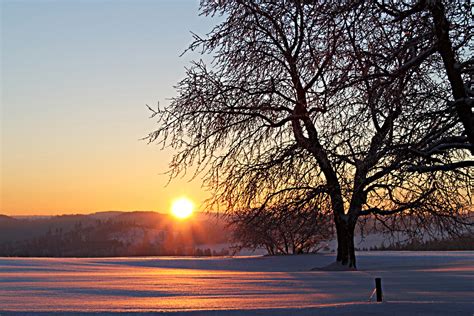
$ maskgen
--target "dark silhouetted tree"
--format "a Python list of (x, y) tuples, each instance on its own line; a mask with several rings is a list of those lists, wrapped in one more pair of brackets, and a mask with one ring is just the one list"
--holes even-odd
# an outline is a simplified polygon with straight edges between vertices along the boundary
[[(187, 70), (185, 78), (177, 85), (177, 95), (167, 108), (150, 109), (158, 120), (159, 127), (149, 135), (149, 139), (172, 147), (177, 151), (170, 164), (171, 178), (194, 166), (196, 174), (205, 173), (204, 183), (213, 193), (207, 207), (223, 209), (230, 214), (255, 210), (270, 212), (279, 205), (308, 198), (326, 204), (314, 210), (330, 209), (337, 236), (337, 262), (355, 269), (354, 231), (360, 216), (370, 216), (386, 224), (385, 216), (391, 216), (391, 223), (452, 233), (461, 231), (472, 222), (464, 216), (472, 207), (473, 161), (467, 159), (471, 148), (458, 115), (453, 115), (446, 105), (452, 98), (443, 59), (429, 43), (438, 43), (432, 25), (431, 13), (422, 14), (416, 18), (397, 19), (387, 12), (390, 8), (373, 1), (357, 1), (339, 5), (331, 1), (262, 1), (225, 0), (201, 2), (202, 13), (209, 16), (221, 15), (223, 19), (205, 38), (197, 36), (189, 48), (213, 57), (212, 64), (197, 60)], [(454, 16), (454, 8), (447, 7), (444, 17)]]
[[(446, 74), (446, 78), (450, 85), (452, 98), (447, 104), (447, 110), (456, 112), (464, 128), (464, 133), (471, 145), (474, 145), (474, 114), (473, 110), (474, 86), (474, 59), (473, 55), (474, 47), (474, 26), (472, 13), (473, 8), (471, 1), (446, 1), (436, 0), (432, 1), (422, 0), (410, 3), (397, 1), (381, 1), (377, 3), (383, 14), (391, 18), (391, 24), (400, 24), (404, 25), (419, 24), (422, 20), (425, 27), (411, 37), (411, 46), (418, 51), (411, 62), (415, 64), (420, 63), (433, 54), (439, 54)], [(471, 147), (471, 153), (474, 153), (474, 147)]]
[[(294, 254), (315, 253), (328, 245), (324, 243), (333, 238), (333, 226), (331, 222), (330, 211), (320, 209), (329, 205), (326, 201), (319, 201), (310, 197), (306, 199), (299, 199), (295, 200), (288, 197), (287, 203), (263, 209), (262, 208), (244, 209), (237, 211), (233, 214), (229, 215), (229, 220), (233, 233), (236, 245), (234, 249), (239, 250), (245, 248), (251, 249), (264, 248), (269, 255), (282, 254)], [(319, 196), (321, 199), (325, 196)]]

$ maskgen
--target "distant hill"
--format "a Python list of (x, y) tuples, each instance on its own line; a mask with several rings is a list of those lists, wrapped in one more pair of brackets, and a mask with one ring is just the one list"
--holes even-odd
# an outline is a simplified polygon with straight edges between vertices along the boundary
[[(144, 225), (160, 225), (165, 221), (174, 220), (174, 218), (171, 218), (170, 215), (151, 211), (136, 211), (132, 212), (123, 212), (116, 215), (115, 217), (111, 218), (115, 221), (132, 221), (139, 224)], [(191, 221), (193, 219), (188, 219)]]
[(20, 219), (2, 215), (0, 222), (0, 243), (5, 242), (9, 242), (25, 240), (38, 237), (44, 234), (49, 230), (61, 229), (64, 231), (68, 231), (74, 227), (74, 224), (78, 222), (93, 222), (94, 220), (86, 215), (66, 215), (47, 217), (48, 218), (40, 217), (36, 218), (31, 216), (27, 219)]
[[(169, 215), (150, 211), (122, 212), (111, 211), (96, 213), (88, 215), (64, 215), (41, 218), (16, 219), (5, 215), (0, 216), (0, 256), (50, 256), (54, 257), (73, 256), (81, 257), (86, 256), (187, 255), (208, 255), (212, 254), (210, 247), (230, 242), (230, 234), (225, 223), (221, 220), (217, 220), (211, 216), (199, 214), (182, 222)], [(219, 249), (218, 253), (214, 250), (214, 254), (224, 254), (228, 251)]]
[[(231, 232), (222, 217), (217, 217), (213, 214), (197, 213), (190, 219), (180, 221), (169, 215), (151, 211), (122, 212), (118, 211), (109, 211), (85, 215), (37, 216), (17, 218), (0, 214), (0, 256), (90, 257), (181, 255), (211, 255), (228, 254), (232, 236)], [(468, 231), (461, 239), (446, 238), (441, 234), (435, 239), (410, 240), (405, 232), (399, 232), (398, 238), (378, 232), (370, 232), (368, 228), (364, 235), (357, 232), (355, 240), (357, 250), (474, 250), (473, 233)], [(327, 241), (326, 251), (335, 251), (337, 244), (335, 240)], [(373, 222), (364, 223), (367, 228), (374, 226)], [(259, 254), (264, 250), (257, 249)], [(242, 253), (248, 253), (245, 249)]]
[(102, 220), (106, 220), (110, 218), (114, 217), (123, 213), (125, 213), (121, 211), (105, 211), (101, 212), (98, 212), (87, 215), (93, 218)]
[(0, 214), (0, 223), (5, 222), (17, 221), (16, 220), (16, 219), (12, 217), (6, 215)]

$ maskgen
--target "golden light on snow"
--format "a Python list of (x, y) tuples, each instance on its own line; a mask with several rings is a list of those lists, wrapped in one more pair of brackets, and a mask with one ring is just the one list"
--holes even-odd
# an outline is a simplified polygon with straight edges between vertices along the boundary
[(187, 198), (184, 197), (174, 200), (171, 207), (171, 213), (176, 217), (180, 219), (184, 219), (189, 217), (192, 215), (194, 207), (193, 202)]

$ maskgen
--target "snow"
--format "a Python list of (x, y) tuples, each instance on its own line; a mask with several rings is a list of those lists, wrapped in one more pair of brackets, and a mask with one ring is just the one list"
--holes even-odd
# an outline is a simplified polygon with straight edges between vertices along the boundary
[[(474, 251), (460, 252), (358, 252), (358, 271), (309, 271), (313, 268), (326, 266), (335, 260), (333, 254), (264, 257), (254, 256), (215, 258), (172, 257), (144, 258), (0, 258), (0, 315), (150, 315), (154, 314), (191, 315), (315, 315), (473, 315), (474, 308)], [(384, 294), (384, 303), (368, 301), (373, 290), (375, 277), (381, 277)]]

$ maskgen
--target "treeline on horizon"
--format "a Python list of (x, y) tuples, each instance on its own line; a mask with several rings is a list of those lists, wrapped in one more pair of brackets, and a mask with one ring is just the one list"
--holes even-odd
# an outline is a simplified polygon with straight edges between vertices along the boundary
[(88, 215), (75, 215), (55, 216), (47, 219), (27, 220), (20, 220), (4, 216), (0, 217), (0, 256), (33, 257), (107, 257), (130, 256), (207, 256), (228, 255), (230, 250), (219, 248), (218, 244), (227, 243), (229, 235), (225, 231), (224, 224), (212, 219), (197, 219), (189, 221), (185, 224), (176, 222), (167, 215), (151, 212), (142, 212), (120, 213), (115, 214)]
[(373, 251), (455, 251), (474, 250), (474, 236), (471, 234), (465, 234), (460, 236), (451, 238), (437, 239), (429, 240), (425, 241), (413, 240), (406, 243), (393, 243), (387, 246), (383, 244), (380, 246), (375, 246), (368, 249), (368, 250)]
[[(330, 235), (320, 239), (308, 236), (315, 245), (305, 251), (286, 251), (280, 250), (284, 244), (279, 245), (282, 235), (272, 233), (271, 245), (261, 242), (262, 236), (268, 241), (268, 232), (278, 231), (275, 229), (265, 230), (265, 235), (259, 234), (259, 230), (254, 230), (253, 234), (247, 234), (245, 239), (237, 241), (238, 236), (224, 220), (207, 217), (202, 217), (184, 222), (180, 222), (163, 214), (152, 212), (107, 212), (88, 215), (66, 215), (33, 219), (19, 219), (0, 215), (0, 256), (7, 257), (106, 257), (141, 256), (226, 256), (244, 248), (249, 249), (267, 249), (268, 254), (273, 255), (312, 253), (322, 250), (329, 251), (327, 245)], [(363, 251), (380, 250), (410, 250), (414, 251), (435, 250), (474, 250), (474, 237), (471, 232), (454, 238), (439, 237), (428, 240), (412, 238), (404, 242), (392, 240), (386, 244), (387, 239), (383, 238), (378, 246), (358, 248)], [(366, 229), (374, 224), (372, 222), (361, 223)], [(268, 246), (272, 246), (275, 251), (268, 251)], [(286, 233), (296, 233), (287, 229)], [(248, 236), (253, 236), (251, 241)]]

